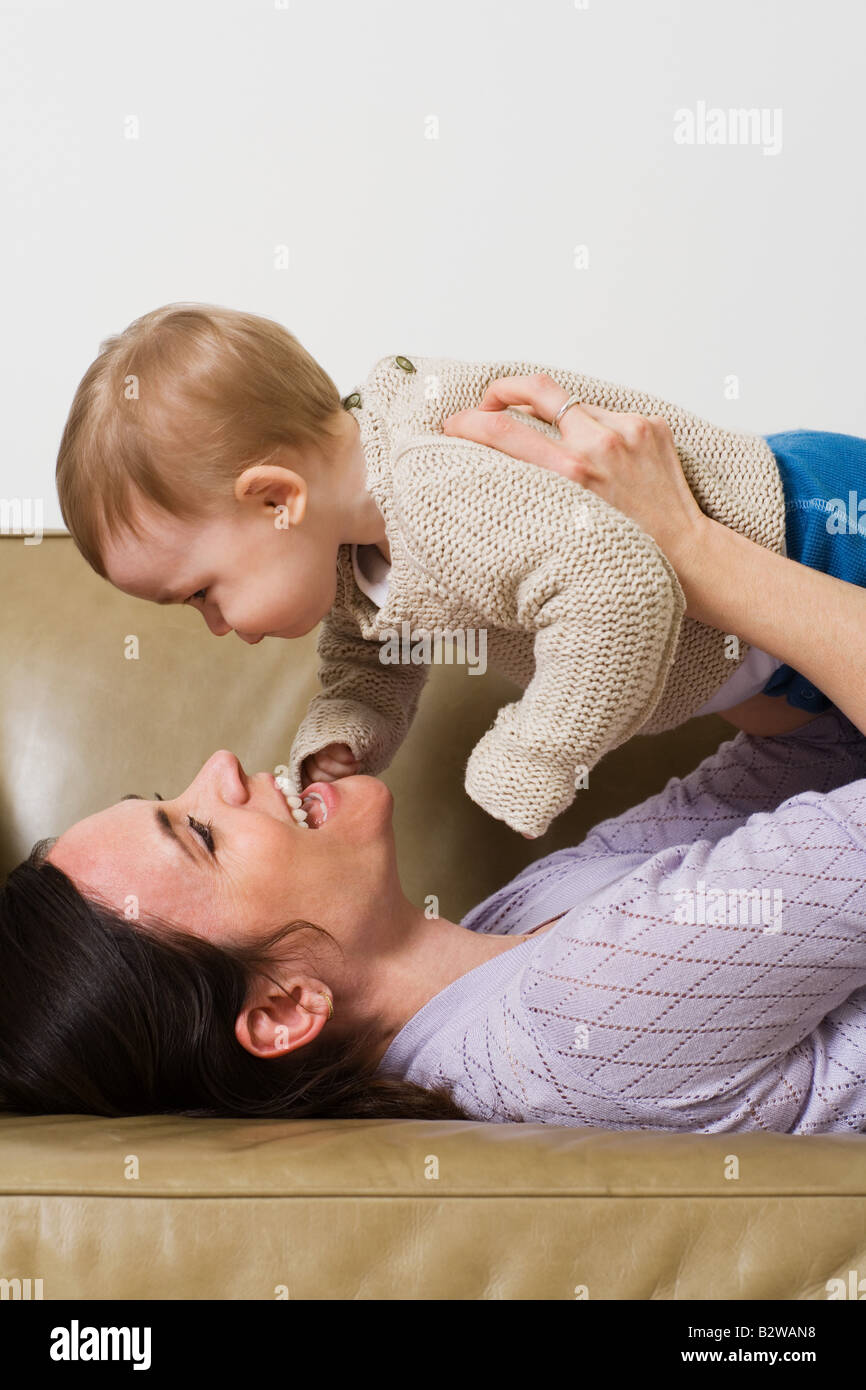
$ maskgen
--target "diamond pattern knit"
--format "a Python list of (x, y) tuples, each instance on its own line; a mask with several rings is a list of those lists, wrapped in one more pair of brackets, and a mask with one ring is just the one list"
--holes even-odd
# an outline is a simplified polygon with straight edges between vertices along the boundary
[(465, 974), (427, 1003), (396, 1036), (379, 1066), (425, 1085), (447, 1082), (466, 1112), (486, 1120), (706, 1132), (762, 1129), (794, 1133), (863, 1131), (866, 1120), (866, 739), (835, 710), (790, 735), (763, 740), (740, 734), (683, 779), (672, 779), (661, 793), (596, 827), (577, 849), (559, 851), (530, 867), (468, 914), (463, 925), (482, 932), (519, 933), (563, 910), (554, 927)]

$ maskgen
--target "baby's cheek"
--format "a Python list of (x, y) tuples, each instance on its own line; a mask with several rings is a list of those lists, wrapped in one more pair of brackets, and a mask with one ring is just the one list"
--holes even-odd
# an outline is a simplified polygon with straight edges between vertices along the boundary
[(245, 630), (266, 634), (277, 634), (283, 636), (296, 636), (309, 629), (310, 624), (306, 622), (307, 610), (310, 606), (310, 597), (301, 587), (287, 586), (276, 577), (270, 584), (265, 583), (264, 579), (254, 594), (249, 595), (243, 606)]
[(296, 611), (300, 625), (300, 633), (307, 633), (325, 618), (333, 606), (336, 598), (336, 587), (332, 578), (328, 577), (316, 586), (310, 586), (299, 597)]

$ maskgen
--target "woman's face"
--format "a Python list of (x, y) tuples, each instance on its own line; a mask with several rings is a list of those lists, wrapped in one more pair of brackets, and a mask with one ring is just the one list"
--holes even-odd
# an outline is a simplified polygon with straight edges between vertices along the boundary
[[(83, 890), (100, 897), (132, 919), (152, 914), (214, 942), (241, 941), (303, 918), (337, 934), (362, 930), (364, 915), (399, 890), (391, 824), (392, 796), (378, 779), (357, 775), (314, 788), (330, 803), (326, 820), (315, 828), (298, 826), (270, 772), (247, 776), (234, 754), (220, 750), (207, 761), (189, 787), (173, 800), (126, 799), (73, 825), (54, 843), (47, 857)], [(322, 819), (318, 803), (310, 821)]]

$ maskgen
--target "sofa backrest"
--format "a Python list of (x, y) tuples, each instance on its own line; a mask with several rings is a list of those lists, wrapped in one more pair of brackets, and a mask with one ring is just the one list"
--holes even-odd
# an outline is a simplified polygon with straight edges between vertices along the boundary
[[(179, 607), (162, 607), (123, 595), (89, 570), (68, 535), (48, 535), (37, 545), (9, 535), (0, 538), (0, 873), (5, 874), (39, 838), (59, 834), (70, 824), (127, 794), (177, 796), (215, 749), (230, 748), (249, 771), (272, 769), (287, 758), (294, 731), (317, 684), (316, 633), (291, 642), (269, 638), (252, 648), (233, 635), (215, 640), (196, 611)], [(687, 772), (731, 730), (717, 718), (699, 720), (671, 734), (636, 739), (604, 760), (570, 809), (540, 841), (529, 842), (485, 814), (465, 794), (462, 783), (464, 761), (503, 703), (520, 695), (518, 689), (490, 670), (481, 678), (458, 666), (434, 665), (412, 730), (384, 778), (395, 795), (395, 826), (404, 888), (415, 902), (435, 894), (441, 913), (455, 920), (536, 857), (579, 841), (590, 826), (661, 788), (671, 774)]]

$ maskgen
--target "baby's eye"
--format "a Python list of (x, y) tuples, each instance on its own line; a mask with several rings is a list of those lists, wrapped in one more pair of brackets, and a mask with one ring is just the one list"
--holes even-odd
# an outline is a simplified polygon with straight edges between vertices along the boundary
[(204, 601), (207, 594), (207, 589), (203, 588), (195, 592), (188, 601), (189, 602), (198, 599)]

